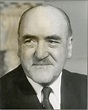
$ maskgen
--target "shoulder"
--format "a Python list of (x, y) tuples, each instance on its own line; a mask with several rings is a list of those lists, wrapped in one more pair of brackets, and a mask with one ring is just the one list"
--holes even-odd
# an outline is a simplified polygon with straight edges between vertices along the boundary
[(74, 80), (74, 79), (78, 81), (79, 80), (85, 80), (86, 82), (87, 78), (87, 75), (82, 74), (74, 72), (71, 72), (65, 69), (63, 69), (63, 76), (69, 79)]
[(22, 68), (20, 64), (19, 66), (5, 75), (0, 78), (0, 94), (1, 98), (0, 101), (2, 99), (3, 101), (3, 97), (5, 100), (7, 98), (8, 100), (10, 95), (11, 97), (12, 93), (13, 95), (15, 91), (16, 91), (20, 81), (19, 79), (23, 79), (24, 73)]
[(18, 67), (6, 74), (0, 78), (0, 85), (1, 87), (0, 88), (6, 88), (8, 86), (14, 85), (13, 84), (17, 77), (18, 80), (21, 75), (19, 74), (23, 73), (20, 71), (23, 71), (21, 66), (19, 65)]
[(70, 97), (71, 101), (74, 100), (75, 103), (74, 104), (76, 103), (79, 107), (80, 105), (80, 108), (86, 108), (87, 102), (87, 76), (82, 74), (77, 73), (68, 71), (69, 70), (63, 70), (62, 75), (62, 88), (65, 88), (62, 90), (64, 90), (66, 95), (68, 96), (66, 97)]
[(3, 76), (0, 78), (0, 80), (4, 80), (5, 79), (11, 77), (16, 74), (16, 75), (23, 71), (22, 66), (20, 64), (19, 66), (15, 68), (11, 71), (7, 73)]
[(76, 86), (76, 87), (85, 88), (86, 90), (87, 86), (87, 75), (81, 74), (75, 72), (71, 72), (67, 70), (64, 69), (63, 72), (62, 76), (63, 80), (67, 81), (66, 82)]
[(21, 66), (18, 66), (18, 67), (8, 73), (0, 78), (0, 97), (1, 95), (0, 100), (0, 108), (2, 108), (6, 106), (10, 103), (12, 103), (9, 101), (13, 101), (16, 97), (16, 92), (18, 89), (18, 85), (19, 83), (18, 82), (21, 77), (22, 72), (20, 71), (22, 71)]

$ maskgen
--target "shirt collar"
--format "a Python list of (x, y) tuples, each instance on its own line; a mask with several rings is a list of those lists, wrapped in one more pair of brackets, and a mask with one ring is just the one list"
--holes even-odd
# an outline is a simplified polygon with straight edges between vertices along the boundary
[(39, 94), (43, 88), (42, 85), (39, 84), (35, 82), (30, 78), (27, 76), (26, 76), (28, 80), (34, 89), (37, 95), (38, 94)]
[(61, 88), (61, 81), (62, 71), (59, 76), (49, 87), (51, 87), (53, 91), (53, 92), (57, 98), (58, 99), (60, 98), (56, 96), (59, 96)]
[[(60, 92), (61, 84), (61, 80), (62, 72), (61, 72), (58, 78), (50, 85), (48, 86), (52, 88), (53, 92), (55, 95), (56, 96), (59, 96)], [(41, 91), (43, 88), (43, 86), (35, 82), (30, 78), (27, 76), (26, 76), (28, 80), (34, 89), (37, 95), (41, 93)], [(56, 97), (58, 98), (60, 97)]]

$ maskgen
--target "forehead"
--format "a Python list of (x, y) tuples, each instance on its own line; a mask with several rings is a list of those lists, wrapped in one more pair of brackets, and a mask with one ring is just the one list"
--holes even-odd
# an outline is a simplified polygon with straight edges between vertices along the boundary
[(62, 29), (64, 32), (66, 29), (67, 24), (65, 18), (64, 20), (64, 16), (59, 9), (49, 6), (41, 6), (34, 8), (29, 11), (26, 12), (23, 16), (21, 20), (20, 29), (20, 35), (27, 34), (37, 34), (35, 35), (40, 34), (44, 34), (42, 35), (49, 34), (54, 34), (58, 33), (56, 34), (60, 33), (60, 30), (62, 33)]

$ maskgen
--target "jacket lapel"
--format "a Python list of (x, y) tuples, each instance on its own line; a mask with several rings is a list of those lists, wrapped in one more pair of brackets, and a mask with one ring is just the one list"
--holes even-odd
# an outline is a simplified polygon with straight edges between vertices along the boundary
[(61, 108), (64, 109), (70, 109), (79, 108), (80, 99), (79, 96), (80, 98), (79, 92), (80, 94), (79, 90), (77, 90), (76, 86), (74, 82), (76, 82), (71, 78), (71, 74), (75, 74), (73, 73), (69, 73), (68, 71), (64, 70), (63, 71), (62, 75), (61, 88)]
[(30, 94), (32, 95), (29, 94), (29, 95), (23, 93), (22, 91), (18, 90), (17, 92), (17, 96), (18, 98), (21, 102), (20, 106), (19, 104), (20, 108), (24, 108), (35, 109), (42, 109), (42, 105), (40, 103), (35, 93), (34, 95)]
[(66, 80), (63, 72), (62, 74), (61, 87), (61, 108), (63, 108), (63, 109), (68, 107), (69, 101), (68, 97), (70, 97), (67, 95), (71, 95), (69, 90), (68, 85), (65, 80)]
[[(20, 101), (19, 108), (24, 108), (37, 109), (35, 108), (40, 109), (42, 108), (42, 106), (39, 101), (37, 97), (36, 93), (31, 85), (28, 81), (23, 70), (21, 66), (19, 68), (19, 72), (18, 76), (16, 75), (14, 79), (17, 79), (15, 80), (16, 90), (16, 95), (19, 101)], [(19, 79), (20, 77), (20, 81)]]

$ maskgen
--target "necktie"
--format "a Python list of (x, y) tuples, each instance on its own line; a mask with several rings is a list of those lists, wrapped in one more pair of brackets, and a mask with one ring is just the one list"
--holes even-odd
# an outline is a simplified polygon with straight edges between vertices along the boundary
[(44, 108), (49, 109), (53, 109), (53, 108), (49, 101), (49, 96), (52, 90), (50, 87), (44, 87), (42, 91), (43, 93), (43, 103), (42, 103)]

